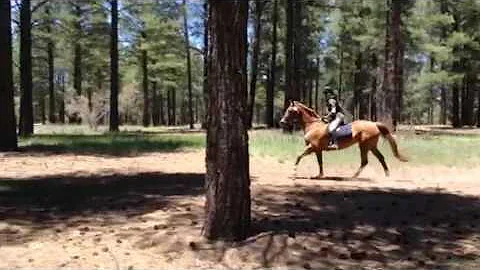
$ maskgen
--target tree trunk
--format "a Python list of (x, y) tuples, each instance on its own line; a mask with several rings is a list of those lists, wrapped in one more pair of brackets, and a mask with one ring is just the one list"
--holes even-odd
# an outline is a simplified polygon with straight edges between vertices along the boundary
[(477, 123), (477, 127), (479, 127), (480, 129), (480, 88), (477, 88), (477, 120), (476, 118)]
[(32, 44), (31, 33), (31, 21), (30, 0), (22, 0), (20, 7), (20, 85), (21, 90), (20, 113), (19, 134), (22, 136), (29, 136), (33, 134), (34, 130), (33, 121), (34, 123), (33, 108), (32, 85), (32, 52), (31, 48)]
[(338, 69), (338, 101), (342, 102), (343, 78), (343, 56), (343, 44), (340, 40), (340, 53), (339, 51), (340, 57), (339, 55), (340, 61)]
[[(445, 85), (441, 85), (441, 101), (440, 108), (441, 106), (440, 118), (440, 122), (443, 126), (447, 124), (447, 112), (448, 108), (447, 99), (447, 89)], [(447, 0), (441, 0), (440, 5), (441, 13), (444, 15), (448, 14), (448, 5)], [(443, 26), (441, 30), (442, 34), (441, 35), (442, 42), (446, 42), (447, 37), (448, 33), (447, 34), (448, 29), (447, 26)], [(442, 70), (446, 70), (446, 66), (442, 64), (441, 68)]]
[(306, 99), (305, 90), (304, 57), (303, 49), (304, 38), (303, 27), (302, 23), (303, 15), (303, 1), (295, 1), (293, 19), (293, 64), (294, 62), (293, 76), (295, 82), (294, 85), (295, 86), (294, 90), (299, 99), (296, 100), (300, 100), (305, 103)]
[[(150, 116), (149, 109), (150, 105), (149, 102), (150, 100), (148, 88), (148, 66), (147, 62), (148, 56), (146, 49), (142, 49), (141, 54), (142, 77), (143, 99), (144, 102), (143, 111), (142, 123), (144, 127), (148, 127), (150, 124)], [(146, 38), (146, 34), (142, 32), (142, 38), (144, 39)]]
[(46, 123), (47, 118), (46, 115), (46, 106), (45, 99), (46, 97), (44, 91), (42, 90), (39, 98), (39, 102), (40, 114), (41, 123), (45, 125)]
[(248, 145), (248, 137), (245, 116), (247, 112), (247, 76), (238, 72), (246, 67), (246, 37), (248, 13), (248, 0), (229, 1), (215, 0), (210, 0), (209, 23), (210, 40), (209, 45), (210, 58), (209, 65), (209, 91), (207, 143), (206, 158), (207, 167), (206, 178), (206, 217), (204, 227), (204, 235), (209, 239), (243, 240), (247, 237), (251, 219), (250, 187)]
[(249, 96), (247, 118), (247, 124), (248, 128), (252, 128), (254, 106), (255, 106), (256, 87), (258, 71), (258, 60), (260, 51), (261, 37), (262, 32), (261, 27), (262, 26), (261, 19), (263, 11), (264, 4), (263, 0), (255, 0), (255, 38), (253, 42), (253, 50), (251, 60), (251, 75)]
[(172, 105), (171, 102), (171, 90), (172, 89), (168, 88), (167, 93), (167, 124), (168, 126), (172, 125), (171, 110)]
[(372, 71), (371, 76), (371, 89), (369, 97), (370, 103), (369, 101), (370, 107), (370, 120), (373, 121), (377, 121), (377, 77), (378, 61), (377, 56), (375, 52), (372, 52), (370, 63)]
[(48, 19), (47, 27), (48, 39), (47, 49), (48, 67), (48, 79), (49, 101), (49, 112), (48, 117), (50, 123), (56, 123), (55, 111), (56, 113), (55, 104), (54, 78), (54, 43), (52, 35), (52, 26), (53, 22), (48, 4), (45, 11)]
[[(429, 124), (434, 124), (434, 110), (435, 104), (434, 87), (431, 87), (430, 90), (429, 104), (428, 121)], [(430, 57), (430, 71), (432, 74), (435, 70), (435, 60), (432, 54)]]
[(464, 89), (463, 88), (462, 105), (462, 121), (463, 125), (472, 126), (475, 124), (474, 115), (474, 106), (475, 94), (474, 90), (475, 82), (475, 75), (469, 72), (466, 75)]
[(266, 115), (265, 120), (267, 127), (271, 128), (275, 126), (274, 119), (274, 99), (275, 95), (276, 73), (276, 69), (277, 47), (277, 32), (278, 10), (278, 0), (273, 0), (274, 4), (272, 17), (272, 28), (273, 26), (272, 35), (272, 42), (271, 44), (272, 48), (271, 55), (271, 59), (266, 97)]
[(13, 75), (12, 49), (11, 26), (11, 1), (0, 1), (0, 74), (2, 74), (2, 78), (0, 82), (0, 151), (12, 151), (17, 149), (16, 123), (14, 109), (14, 98)]
[(385, 123), (394, 128), (393, 117), (395, 103), (395, 99), (394, 74), (394, 53), (395, 49), (392, 43), (392, 30), (393, 26), (392, 19), (394, 11), (393, 7), (398, 5), (389, 4), (388, 0), (386, 1), (388, 5), (386, 9), (386, 24), (385, 31), (386, 29), (385, 42), (385, 51), (384, 49), (385, 58), (383, 71), (383, 75), (382, 94), (383, 98), (381, 108), (381, 121)]
[(81, 39), (82, 33), (81, 19), (82, 13), (80, 6), (75, 6), (75, 14), (76, 20), (75, 26), (76, 36), (77, 40), (74, 41), (74, 67), (73, 76), (74, 84), (73, 86), (78, 96), (82, 95), (82, 79), (83, 81), (82, 67), (83, 49), (79, 39)]
[(394, 91), (393, 100), (393, 105), (392, 120), (395, 130), (397, 125), (401, 120), (401, 115), (403, 99), (403, 69), (404, 47), (403, 34), (402, 30), (403, 24), (401, 16), (402, 8), (404, 4), (403, 0), (392, 0), (392, 12), (391, 23), (393, 63), (393, 87)]
[(60, 88), (61, 92), (60, 102), (59, 113), (59, 119), (60, 123), (65, 124), (65, 79), (64, 74), (60, 74), (59, 76), (58, 74), (58, 84)]
[(152, 87), (151, 89), (152, 95), (152, 121), (154, 126), (159, 126), (160, 124), (160, 115), (159, 102), (157, 92), (157, 83), (156, 81), (152, 81), (151, 83)]
[(308, 105), (311, 109), (313, 105), (313, 88), (314, 72), (314, 67), (313, 62), (309, 62), (308, 67), (307, 85), (308, 99)]
[(188, 24), (187, 7), (186, 0), (183, 0), (184, 14), (184, 32), (185, 44), (187, 67), (188, 99), (189, 128), (192, 129), (194, 128), (193, 105), (192, 86), (191, 60), (190, 53), (190, 45), (188, 28)]
[(295, 66), (294, 65), (294, 14), (296, 1), (286, 1), (286, 7), (287, 25), (285, 51), (286, 62), (285, 67), (285, 76), (286, 80), (285, 87), (285, 91), (284, 110), (289, 106), (289, 102), (293, 100), (299, 100), (295, 85), (294, 70)]
[(164, 103), (163, 92), (160, 90), (158, 94), (159, 109), (160, 123), (161, 125), (165, 125), (166, 124), (164, 112)]
[(315, 73), (315, 111), (317, 111), (318, 113), (319, 107), (319, 89), (320, 71), (320, 56), (317, 56), (316, 60)]
[(117, 0), (111, 0), (111, 40), (110, 53), (111, 67), (110, 82), (111, 86), (110, 97), (110, 115), (109, 132), (119, 132), (118, 102), (118, 85), (119, 81), (118, 66), (118, 4)]
[(204, 19), (203, 17), (204, 29), (203, 38), (204, 38), (203, 42), (204, 47), (203, 54), (203, 93), (204, 109), (204, 113), (202, 121), (202, 128), (206, 128), (207, 113), (208, 95), (208, 43), (209, 37), (208, 39), (209, 34), (208, 29), (208, 0), (204, 0)]

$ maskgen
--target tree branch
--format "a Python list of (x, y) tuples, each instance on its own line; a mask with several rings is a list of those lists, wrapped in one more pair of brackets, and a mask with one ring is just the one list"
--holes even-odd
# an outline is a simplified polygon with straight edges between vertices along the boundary
[(31, 13), (33, 13), (39, 9), (41, 7), (48, 2), (50, 1), (48, 0), (44, 0), (40, 2), (31, 9)]

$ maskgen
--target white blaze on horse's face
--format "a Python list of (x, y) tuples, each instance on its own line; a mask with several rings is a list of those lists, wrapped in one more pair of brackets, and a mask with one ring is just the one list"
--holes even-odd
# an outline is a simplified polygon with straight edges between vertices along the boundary
[(280, 122), (281, 125), (291, 125), (294, 119), (299, 116), (299, 111), (298, 107), (291, 103), (289, 107), (286, 109), (285, 113)]

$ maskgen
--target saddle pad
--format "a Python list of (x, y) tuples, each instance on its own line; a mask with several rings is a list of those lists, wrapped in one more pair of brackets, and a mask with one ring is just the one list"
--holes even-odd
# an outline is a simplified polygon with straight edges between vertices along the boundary
[(336, 131), (336, 137), (339, 139), (351, 138), (352, 136), (352, 125), (353, 124), (349, 123), (348, 124), (340, 126)]

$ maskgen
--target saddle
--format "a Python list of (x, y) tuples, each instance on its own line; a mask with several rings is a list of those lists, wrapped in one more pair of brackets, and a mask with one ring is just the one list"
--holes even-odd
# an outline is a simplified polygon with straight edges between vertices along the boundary
[(335, 136), (337, 140), (340, 140), (353, 137), (352, 136), (352, 124), (351, 123), (345, 124), (339, 126), (335, 131)]

